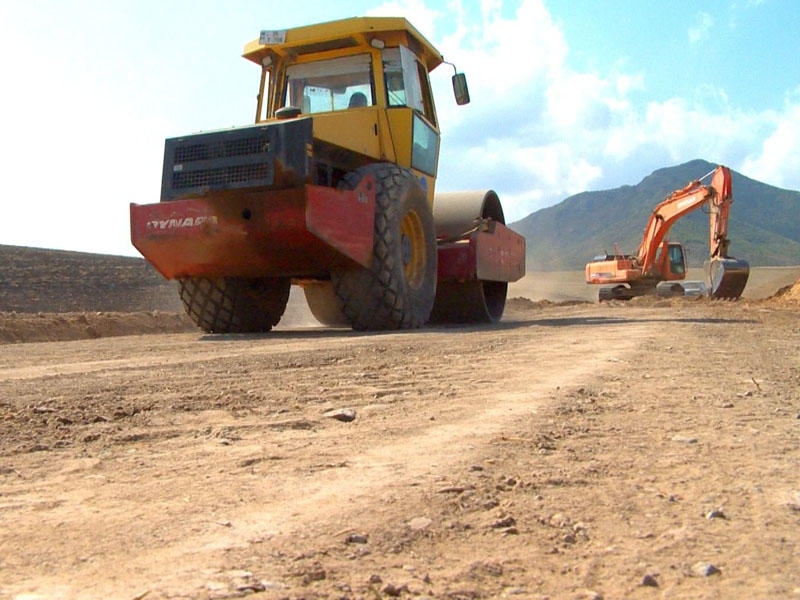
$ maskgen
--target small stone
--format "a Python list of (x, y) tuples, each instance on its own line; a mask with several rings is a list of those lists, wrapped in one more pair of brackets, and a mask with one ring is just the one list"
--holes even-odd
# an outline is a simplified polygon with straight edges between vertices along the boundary
[(398, 587), (392, 584), (388, 584), (382, 589), (382, 593), (388, 596), (393, 597), (398, 597), (404, 592), (408, 592), (408, 586), (404, 584), (403, 586)]
[(242, 582), (235, 586), (237, 592), (252, 593), (259, 593), (268, 590), (265, 584), (261, 582)]
[(364, 544), (368, 543), (368, 536), (364, 534), (351, 534), (346, 537), (345, 542), (348, 544)]
[(432, 519), (425, 517), (417, 517), (412, 519), (407, 523), (410, 529), (417, 531), (421, 531), (427, 529), (432, 523)]
[(303, 580), (305, 584), (313, 582), (322, 581), (327, 578), (327, 574), (324, 568), (319, 565), (314, 565), (303, 573)]
[(503, 575), (504, 571), (503, 565), (499, 563), (488, 561), (476, 561), (470, 565), (469, 570), (471, 574), (475, 575), (484, 576), (499, 577)]
[(264, 591), (284, 591), (290, 588), (285, 583), (281, 582), (261, 581), (261, 585), (264, 587)]
[(679, 435), (674, 435), (672, 441), (681, 443), (690, 444), (694, 444), (698, 441), (696, 437), (692, 437)]
[(327, 418), (332, 418), (342, 422), (353, 422), (356, 418), (356, 411), (353, 409), (341, 408), (343, 409), (335, 409), (327, 411), (322, 415)]
[(512, 516), (508, 516), (494, 522), (491, 527), (497, 529), (502, 529), (512, 527), (516, 525), (516, 521)]
[(655, 575), (650, 574), (646, 574), (643, 578), (640, 585), (644, 587), (658, 587), (658, 583), (656, 579)]
[(690, 574), (695, 577), (708, 577), (720, 573), (720, 569), (714, 565), (710, 563), (706, 563), (701, 561), (694, 564), (691, 568)]
[(367, 582), (374, 585), (381, 584), (383, 581), (380, 575), (376, 574), (372, 574)]
[(713, 510), (706, 513), (705, 518), (709, 520), (718, 519), (727, 519), (727, 517), (722, 510)]

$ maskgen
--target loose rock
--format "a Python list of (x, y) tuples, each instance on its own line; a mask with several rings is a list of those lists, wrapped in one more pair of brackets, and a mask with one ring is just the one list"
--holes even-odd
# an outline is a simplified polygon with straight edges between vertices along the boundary
[(512, 527), (516, 525), (516, 520), (511, 516), (507, 516), (496, 521), (490, 527), (497, 529), (502, 529)]
[(432, 519), (425, 517), (418, 517), (411, 519), (408, 523), (409, 528), (415, 531), (421, 531), (427, 529), (432, 523)]
[(403, 586), (398, 587), (392, 584), (388, 584), (382, 589), (382, 593), (388, 596), (393, 597), (398, 597), (404, 592), (408, 592), (408, 586), (404, 584)]
[(327, 418), (332, 418), (342, 422), (351, 422), (355, 420), (357, 415), (355, 409), (340, 408), (342, 409), (333, 409), (325, 412), (323, 416)]
[(691, 569), (690, 574), (695, 577), (707, 577), (718, 574), (722, 571), (714, 565), (710, 563), (706, 563), (701, 561), (694, 564)]
[(656, 579), (655, 575), (650, 574), (646, 574), (643, 578), (640, 585), (644, 587), (658, 587), (658, 582)]

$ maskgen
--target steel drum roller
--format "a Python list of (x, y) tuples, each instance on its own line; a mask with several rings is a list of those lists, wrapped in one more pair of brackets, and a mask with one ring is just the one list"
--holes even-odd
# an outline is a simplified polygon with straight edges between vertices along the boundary
[[(488, 281), (475, 278), (463, 281), (449, 281), (440, 279), (437, 284), (437, 292), (431, 320), (438, 323), (450, 322), (467, 323), (496, 323), (502, 316), (506, 300), (508, 283), (504, 281)], [(492, 221), (505, 225), (505, 221), (501, 203), (494, 190), (483, 191), (442, 193), (435, 196), (433, 212), (437, 238), (440, 244), (454, 243), (467, 238), (474, 232), (482, 227), (491, 227)]]

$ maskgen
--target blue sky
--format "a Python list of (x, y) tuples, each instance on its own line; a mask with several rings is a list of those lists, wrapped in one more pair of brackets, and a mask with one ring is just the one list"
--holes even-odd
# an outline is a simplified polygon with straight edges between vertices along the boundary
[(7, 0), (0, 4), (0, 72), (4, 91), (0, 96), (3, 217), (0, 221), (0, 243), (136, 256), (129, 240), (128, 204), (157, 202), (165, 137), (249, 123), (254, 119), (258, 69), (240, 56), (244, 45), (261, 31), (366, 14), (407, 16), (468, 78), (473, 103), (459, 108), (452, 99), (449, 68), (442, 66), (432, 74), (443, 133), (438, 190), (493, 188), (500, 193), (509, 222), (579, 192), (636, 183), (654, 170), (702, 157), (778, 187), (800, 190), (800, 7), (795, 0), (709, 0), (705, 2), (633, 0), (473, 0), (362, 2), (251, 0)]

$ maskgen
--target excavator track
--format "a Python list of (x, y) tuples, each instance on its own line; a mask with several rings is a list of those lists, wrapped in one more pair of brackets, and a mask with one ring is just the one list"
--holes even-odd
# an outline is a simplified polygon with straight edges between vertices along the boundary
[(737, 300), (742, 294), (749, 277), (749, 262), (733, 258), (714, 258), (706, 264), (706, 271), (710, 286), (710, 297), (716, 299)]

